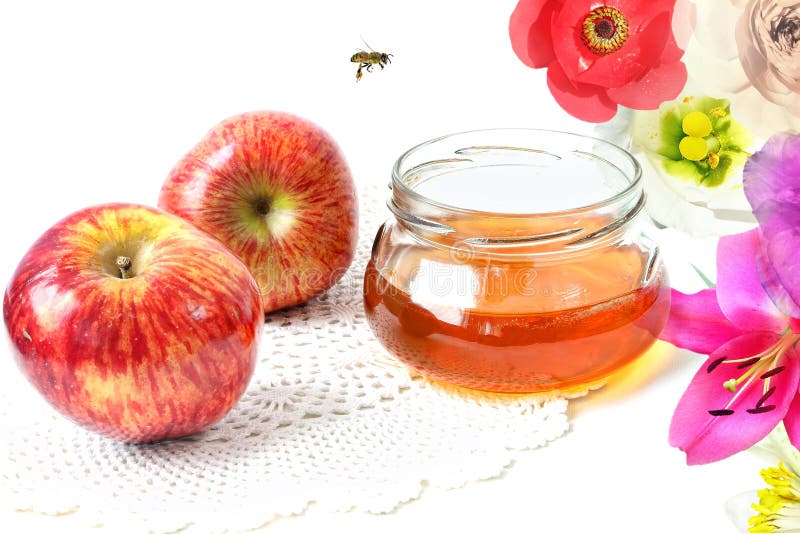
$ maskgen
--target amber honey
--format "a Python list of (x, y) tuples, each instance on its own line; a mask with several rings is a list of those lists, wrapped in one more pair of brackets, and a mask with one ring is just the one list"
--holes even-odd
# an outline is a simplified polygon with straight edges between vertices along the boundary
[(432, 379), (479, 390), (514, 393), (569, 389), (598, 383), (645, 352), (659, 336), (668, 315), (669, 291), (657, 245), (647, 237), (647, 220), (639, 217), (645, 204), (639, 163), (624, 150), (602, 140), (558, 132), (535, 130), (488, 130), (453, 134), (421, 144), (400, 156), (392, 171), (392, 194), (388, 205), (394, 217), (379, 229), (365, 274), (364, 295), (366, 315), (378, 340), (397, 358)]
[[(372, 260), (366, 270), (364, 290), (366, 315), (376, 336), (393, 355), (430, 378), (470, 388), (499, 392), (534, 392), (595, 383), (640, 356), (653, 344), (664, 325), (669, 305), (669, 293), (662, 270), (650, 274), (650, 279), (643, 284), (648, 257), (636, 246), (595, 253), (566, 263), (539, 267), (527, 262), (488, 261), (481, 259), (457, 265), (436, 263), (437, 254), (412, 248), (398, 252), (405, 257), (388, 264), (416, 266), (411, 272), (379, 272)], [(440, 280), (431, 287), (431, 277), (419, 268), (421, 264), (440, 274)], [(472, 280), (472, 284), (459, 283), (459, 278)]]

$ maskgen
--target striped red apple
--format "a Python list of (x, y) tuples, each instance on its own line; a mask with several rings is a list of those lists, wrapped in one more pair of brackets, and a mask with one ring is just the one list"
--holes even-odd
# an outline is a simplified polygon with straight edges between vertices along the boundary
[(60, 412), (85, 427), (124, 441), (147, 442), (189, 435), (205, 429), (223, 417), (243, 394), (254, 368), (263, 313), (260, 291), (246, 267), (222, 244), (181, 219), (152, 208), (127, 204), (94, 206), (68, 216), (44, 233), (22, 259), (4, 295), (3, 314), (20, 368), (40, 393)]
[(247, 265), (257, 281), (262, 292), (265, 312), (298, 304), (320, 293), (335, 283), (346, 271), (353, 258), (357, 237), (357, 197), (353, 181), (343, 156), (333, 139), (319, 127), (302, 118), (283, 112), (261, 111), (237, 115), (218, 124), (173, 168), (162, 188), (159, 201), (160, 207), (189, 221), (222, 242)]

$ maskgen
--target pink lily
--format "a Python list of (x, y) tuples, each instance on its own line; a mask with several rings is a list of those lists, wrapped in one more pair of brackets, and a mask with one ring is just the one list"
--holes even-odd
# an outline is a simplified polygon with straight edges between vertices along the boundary
[(671, 314), (661, 338), (679, 347), (710, 355), (708, 361), (697, 372), (678, 404), (670, 425), (669, 444), (686, 452), (688, 465), (717, 461), (749, 447), (764, 437), (783, 419), (792, 444), (800, 445), (800, 355), (795, 348), (800, 332), (790, 329), (791, 318), (779, 311), (760, 284), (755, 259), (759, 238), (756, 230), (745, 233), (721, 238), (718, 248), (718, 283), (716, 288), (688, 296), (673, 289)]
[(687, 453), (687, 464), (701, 464), (720, 460), (749, 447), (764, 437), (782, 420), (792, 445), (800, 446), (800, 352), (797, 347), (800, 336), (800, 265), (795, 256), (800, 250), (800, 183), (800, 136), (774, 136), (761, 151), (750, 158), (745, 169), (745, 191), (761, 226), (749, 232), (721, 238), (717, 250), (717, 287), (688, 296), (673, 289), (671, 314), (661, 338), (679, 347), (709, 355), (707, 362), (698, 370), (679, 402), (670, 424), (669, 443)]

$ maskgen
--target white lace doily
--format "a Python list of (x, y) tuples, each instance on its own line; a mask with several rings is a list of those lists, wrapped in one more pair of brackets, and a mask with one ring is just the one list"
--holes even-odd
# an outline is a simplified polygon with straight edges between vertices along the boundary
[(141, 446), (121, 444), (85, 431), (62, 418), (35, 393), (15, 367), (9, 348), (0, 360), (0, 502), (3, 507), (52, 514), (80, 514), (88, 525), (103, 525), (115, 532), (146, 529), (161, 532), (185, 529), (190, 532), (237, 531), (262, 525), (280, 516), (302, 513), (310, 504), (336, 510), (362, 509), (373, 512), (389, 512), (400, 504), (419, 497), (425, 484), (448, 488), (499, 475), (519, 451), (543, 445), (567, 431), (566, 400), (562, 397), (488, 395), (438, 385), (416, 376), (388, 355), (374, 338), (364, 316), (361, 293), (362, 278), (374, 233), (384, 218), (384, 189), (372, 188), (362, 194), (361, 238), (357, 256), (347, 276), (326, 294), (302, 306), (273, 314), (266, 322), (257, 368), (248, 390), (230, 414), (210, 430), (186, 440)]

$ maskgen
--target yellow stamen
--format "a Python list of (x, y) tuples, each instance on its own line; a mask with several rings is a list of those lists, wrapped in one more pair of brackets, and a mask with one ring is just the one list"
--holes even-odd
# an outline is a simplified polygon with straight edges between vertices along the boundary
[(687, 136), (680, 141), (679, 146), (680, 153), (685, 159), (693, 161), (699, 161), (705, 158), (708, 154), (708, 148), (706, 140), (701, 137)]
[(585, 17), (582, 27), (582, 40), (589, 50), (598, 55), (606, 55), (617, 51), (624, 45), (628, 38), (628, 22), (624, 15), (616, 8), (604, 6), (593, 10)]
[(708, 159), (711, 169), (715, 169), (718, 167), (720, 159), (719, 157), (719, 153), (715, 153), (713, 152), (708, 154)]
[(758, 492), (759, 501), (751, 506), (757, 513), (748, 520), (749, 532), (754, 533), (795, 531), (797, 517), (800, 510), (800, 483), (797, 476), (780, 463), (777, 468), (768, 468), (761, 471), (761, 476), (769, 487)]
[(693, 111), (685, 116), (682, 121), (682, 128), (684, 133), (690, 136), (703, 138), (709, 135), (712, 130), (712, 124), (708, 116), (701, 112), (697, 111)]
[(712, 116), (721, 118), (726, 116), (727, 112), (721, 107), (716, 107), (709, 110), (708, 114)]

